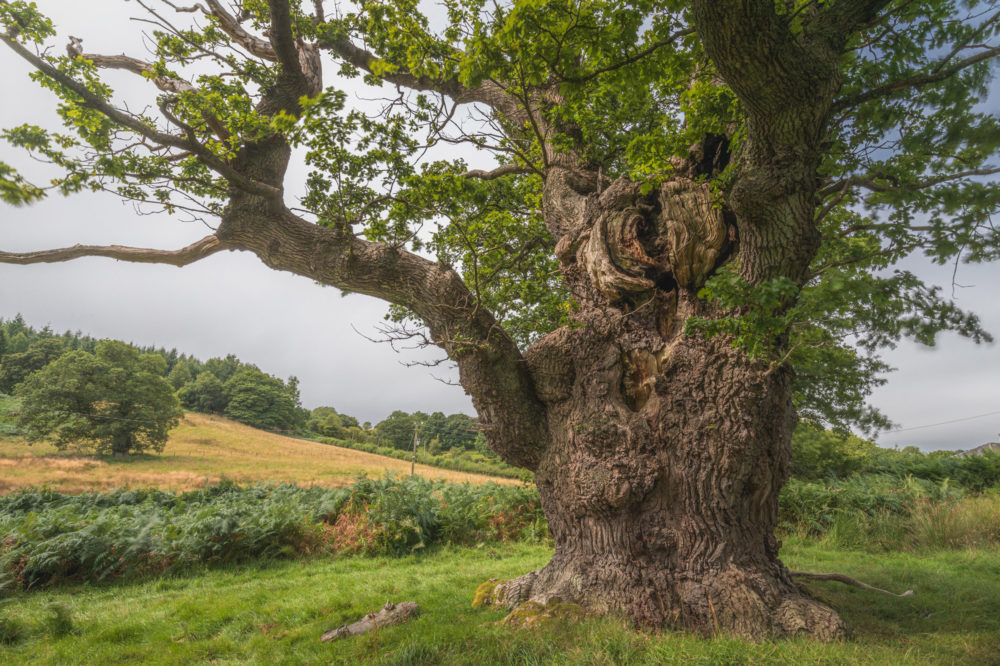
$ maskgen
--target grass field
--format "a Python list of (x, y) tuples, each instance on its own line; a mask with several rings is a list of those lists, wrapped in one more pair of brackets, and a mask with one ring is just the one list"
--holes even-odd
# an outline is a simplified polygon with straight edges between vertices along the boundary
[[(678, 632), (646, 633), (611, 617), (519, 631), (496, 625), (504, 611), (469, 608), (476, 585), (491, 577), (508, 578), (543, 565), (552, 554), (548, 545), (484, 542), (477, 547), (431, 546), (404, 557), (337, 556), (311, 550), (293, 560), (262, 560), (243, 565), (195, 565), (158, 577), (85, 584), (63, 583), (25, 593), (15, 586), (0, 587), (0, 634), (0, 664), (265, 664), (524, 664), (706, 664), (1000, 664), (1000, 549), (996, 535), (997, 497), (992, 495), (930, 505), (908, 523), (885, 511), (868, 518), (842, 514), (823, 538), (786, 535), (781, 557), (792, 569), (844, 573), (876, 586), (897, 591), (913, 588), (915, 595), (898, 599), (829, 582), (810, 582), (807, 590), (839, 610), (855, 631), (850, 640), (828, 645), (800, 639), (750, 643), (722, 636), (707, 639)], [(221, 418), (191, 414), (174, 432), (163, 456), (139, 456), (127, 462), (58, 452), (53, 447), (0, 439), (0, 494), (27, 485), (45, 485), (67, 493), (123, 487), (181, 490), (198, 488), (224, 477), (240, 483), (271, 480), (339, 487), (359, 474), (409, 473), (408, 462), (258, 431)], [(387, 601), (418, 601), (423, 613), (410, 623), (328, 645), (318, 641), (323, 632), (381, 607)], [(860, 522), (874, 521), (927, 538), (876, 541)], [(453, 481), (488, 481), (490, 477), (417, 466), (418, 474)], [(75, 527), (98, 530), (97, 508)]]
[[(382, 475), (386, 473), (409, 474), (409, 462), (377, 455), (268, 433), (219, 417), (190, 413), (174, 431), (161, 455), (139, 455), (130, 460), (118, 460), (60, 452), (48, 444), (28, 444), (12, 439), (0, 439), (0, 494), (22, 487), (44, 485), (63, 492), (77, 492), (124, 487), (153, 487), (171, 490), (189, 490), (227, 478), (242, 484), (259, 481), (291, 482), (301, 485), (347, 485), (357, 474)], [(482, 483), (490, 480), (515, 484), (514, 480), (440, 469), (417, 464), (416, 473), (425, 477), (450, 481)]]
[[(0, 648), (0, 663), (289, 664), (580, 664), (976, 664), (1000, 664), (1000, 552), (978, 551), (879, 555), (828, 551), (801, 541), (785, 545), (782, 556), (792, 568), (846, 572), (883, 588), (916, 590), (914, 597), (892, 598), (825, 581), (809, 585), (811, 591), (840, 610), (855, 630), (852, 638), (842, 643), (822, 644), (802, 639), (753, 644), (723, 637), (708, 640), (676, 632), (652, 634), (627, 629), (620, 620), (600, 619), (542, 629), (516, 630), (493, 625), (504, 612), (468, 607), (475, 585), (490, 577), (510, 577), (543, 564), (551, 554), (547, 547), (519, 544), (473, 549), (443, 549), (399, 559), (356, 557), (259, 564), (134, 584), (72, 587), (12, 597), (0, 610), (0, 638), (5, 628), (12, 640)], [(423, 613), (412, 622), (330, 644), (318, 641), (323, 632), (382, 606), (387, 600), (419, 602)]]

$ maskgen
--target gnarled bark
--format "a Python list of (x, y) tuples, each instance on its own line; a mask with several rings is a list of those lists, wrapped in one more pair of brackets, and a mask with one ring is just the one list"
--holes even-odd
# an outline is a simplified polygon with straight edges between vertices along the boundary
[(513, 604), (561, 599), (599, 612), (620, 611), (642, 625), (657, 627), (675, 624), (710, 634), (721, 631), (748, 637), (806, 634), (826, 639), (842, 636), (847, 628), (834, 611), (802, 595), (779, 560), (775, 536), (778, 492), (790, 472), (790, 436), (796, 419), (791, 400), (789, 372), (750, 360), (726, 339), (684, 335), (685, 319), (720, 315), (693, 295), (706, 278), (736, 247), (724, 213), (711, 205), (709, 186), (679, 177), (647, 196), (634, 184), (622, 179), (588, 200), (578, 233), (560, 247), (564, 271), (581, 306), (581, 327), (560, 329), (540, 340), (526, 354), (538, 397), (546, 404), (549, 441), (536, 470), (536, 480), (556, 546), (553, 560), (541, 570), (497, 587), (497, 601)]
[[(550, 404), (549, 427), (553, 436), (535, 475), (557, 550), (551, 562), (528, 579), (516, 599), (545, 603), (553, 596), (600, 611), (623, 611), (639, 624), (658, 627), (673, 623), (707, 633), (725, 631), (748, 637), (805, 633), (825, 639), (843, 635), (845, 626), (833, 611), (802, 596), (779, 559), (775, 536), (778, 491), (789, 474), (789, 439), (795, 421), (787, 373), (748, 363), (727, 341), (678, 337), (665, 343), (657, 331), (627, 325), (574, 331), (561, 351), (574, 368), (575, 379), (565, 398)], [(655, 315), (645, 321), (655, 326)]]

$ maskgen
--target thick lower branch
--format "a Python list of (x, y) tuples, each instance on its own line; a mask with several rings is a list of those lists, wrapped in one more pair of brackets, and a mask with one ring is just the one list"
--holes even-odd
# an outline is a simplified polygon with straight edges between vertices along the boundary
[(281, 215), (263, 216), (241, 215), (238, 205), (230, 208), (237, 216), (226, 216), (218, 232), (223, 241), (256, 254), (269, 267), (294, 273), (352, 292), (373, 296), (409, 308), (428, 325), (433, 342), (443, 348), (459, 367), (462, 384), (477, 409), (489, 444), (507, 463), (534, 470), (548, 441), (547, 419), (544, 405), (537, 398), (527, 366), (518, 348), (489, 311), (483, 309), (457, 273), (453, 269), (384, 243), (369, 242), (342, 232), (311, 224), (286, 211)]
[(20, 253), (0, 252), (0, 263), (19, 264), (52, 263), (63, 262), (84, 257), (105, 257), (128, 262), (168, 264), (181, 267), (192, 263), (223, 250), (235, 249), (220, 241), (216, 236), (211, 235), (183, 248), (174, 251), (131, 247), (115, 245), (105, 246), (76, 245), (64, 248)]

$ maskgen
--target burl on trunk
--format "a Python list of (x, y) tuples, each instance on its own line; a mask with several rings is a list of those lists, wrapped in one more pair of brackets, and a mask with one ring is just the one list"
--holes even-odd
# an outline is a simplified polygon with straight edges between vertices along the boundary
[(778, 557), (776, 536), (778, 492), (790, 473), (790, 436), (796, 420), (787, 370), (749, 359), (726, 339), (684, 334), (684, 321), (691, 316), (717, 316), (696, 294), (707, 275), (735, 249), (735, 228), (711, 201), (709, 186), (679, 177), (647, 196), (625, 179), (613, 183), (582, 213), (588, 218), (580, 233), (563, 236), (556, 249), (580, 307), (577, 326), (561, 328), (536, 342), (525, 355), (538, 395), (546, 406), (549, 440), (534, 474), (555, 543), (555, 555), (544, 568), (493, 588), (490, 600), (513, 607), (526, 602), (571, 601), (598, 612), (622, 612), (641, 626), (681, 626), (705, 633), (728, 632), (747, 637), (805, 634), (826, 639), (842, 636), (847, 628), (835, 611), (801, 594)]

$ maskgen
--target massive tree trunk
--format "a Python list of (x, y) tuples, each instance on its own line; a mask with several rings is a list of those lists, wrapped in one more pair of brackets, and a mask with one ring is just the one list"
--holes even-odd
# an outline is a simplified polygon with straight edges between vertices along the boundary
[(748, 637), (805, 633), (828, 639), (842, 634), (845, 626), (831, 610), (803, 597), (780, 562), (775, 535), (778, 493), (789, 472), (789, 439), (795, 419), (786, 371), (772, 372), (748, 362), (724, 340), (680, 339), (664, 342), (657, 331), (621, 322), (598, 329), (558, 331), (546, 344), (577, 377), (549, 409), (549, 424), (552, 440), (536, 472), (536, 480), (555, 543), (555, 556), (545, 568), (524, 580), (515, 600), (547, 601), (554, 596), (600, 611), (622, 611), (640, 625), (659, 627), (672, 623), (707, 633), (726, 631)]
[[(680, 176), (647, 197), (624, 178), (575, 209), (582, 215), (577, 233), (565, 235), (556, 250), (581, 308), (577, 317), (582, 326), (562, 328), (538, 341), (525, 354), (537, 395), (545, 405), (549, 440), (534, 473), (555, 544), (554, 559), (542, 569), (497, 588), (496, 601), (510, 605), (556, 598), (602, 612), (621, 611), (640, 625), (659, 627), (674, 624), (707, 633), (721, 631), (749, 637), (806, 634), (827, 639), (844, 635), (846, 625), (831, 609), (803, 596), (778, 558), (779, 543), (775, 540), (779, 491), (790, 471), (790, 436), (796, 420), (790, 392), (790, 371), (772, 363), (751, 360), (727, 338), (684, 334), (687, 318), (722, 316), (695, 294), (707, 275), (736, 250), (734, 218), (711, 204), (709, 187)], [(566, 200), (572, 196), (563, 190), (555, 199)]]

